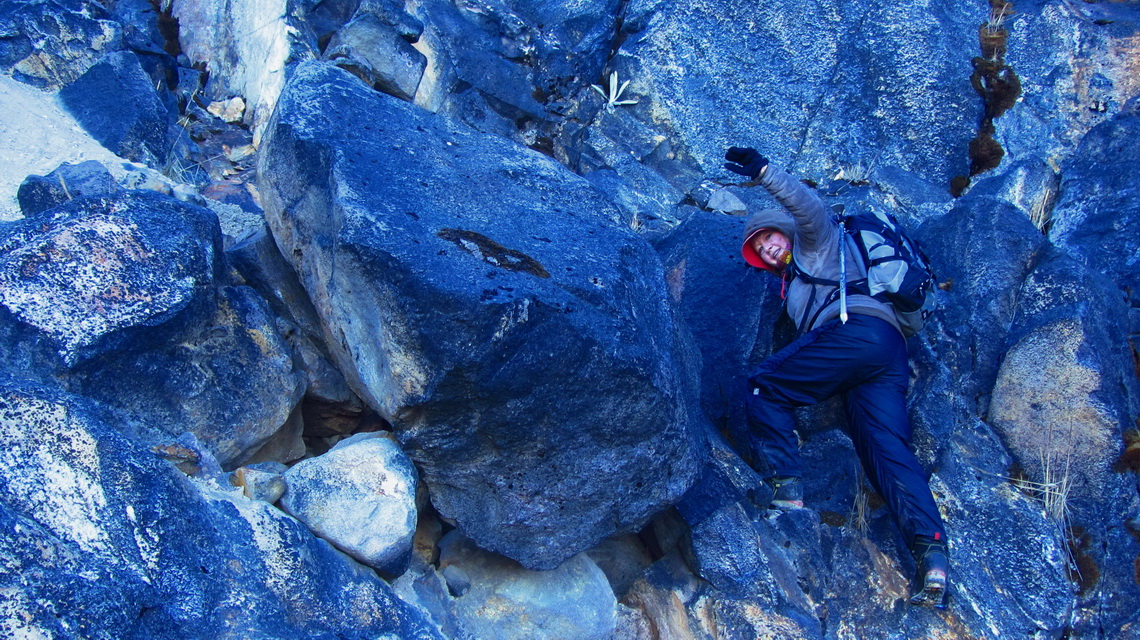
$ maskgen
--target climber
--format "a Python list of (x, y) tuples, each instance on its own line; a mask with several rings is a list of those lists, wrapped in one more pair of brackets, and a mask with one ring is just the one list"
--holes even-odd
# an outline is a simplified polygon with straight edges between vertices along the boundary
[(732, 147), (725, 155), (727, 169), (757, 181), (785, 207), (757, 212), (747, 220), (742, 251), (746, 263), (781, 277), (787, 312), (797, 326), (798, 336), (791, 344), (766, 359), (750, 378), (746, 403), (751, 453), (768, 461), (772, 474), (766, 481), (774, 491), (769, 506), (783, 510), (803, 508), (802, 468), (794, 421), (794, 410), (843, 393), (851, 439), (873, 488), (884, 497), (918, 565), (917, 592), (910, 601), (915, 604), (943, 607), (949, 563), (946, 533), (923, 469), (910, 448), (911, 427), (907, 414), (908, 357), (904, 338), (891, 304), (849, 290), (841, 302), (835, 294), (843, 254), (846, 274), (866, 274), (867, 268), (855, 250), (840, 250), (840, 237), (847, 238), (818, 195), (752, 149)]

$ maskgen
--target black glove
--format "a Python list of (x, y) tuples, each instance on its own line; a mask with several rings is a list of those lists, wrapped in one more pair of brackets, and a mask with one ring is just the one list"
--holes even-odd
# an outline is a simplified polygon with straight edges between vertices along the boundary
[(724, 165), (726, 169), (738, 174), (749, 177), (754, 180), (758, 178), (763, 170), (769, 163), (768, 159), (758, 153), (755, 149), (748, 148), (730, 147), (724, 156), (729, 162)]

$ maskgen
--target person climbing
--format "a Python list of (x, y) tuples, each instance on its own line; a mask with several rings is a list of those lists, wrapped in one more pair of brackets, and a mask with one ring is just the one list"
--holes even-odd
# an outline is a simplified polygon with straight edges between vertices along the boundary
[(946, 532), (922, 467), (909, 447), (912, 427), (907, 415), (908, 357), (905, 339), (892, 305), (854, 290), (839, 292), (840, 273), (866, 277), (867, 267), (855, 247), (849, 247), (850, 239), (815, 193), (753, 149), (732, 147), (725, 155), (727, 169), (758, 182), (786, 208), (758, 211), (747, 220), (741, 253), (748, 264), (781, 277), (787, 312), (797, 327), (797, 339), (765, 360), (749, 379), (746, 409), (752, 453), (767, 460), (773, 473), (766, 480), (774, 492), (769, 506), (783, 510), (803, 508), (802, 465), (794, 423), (794, 410), (842, 393), (852, 441), (871, 485), (886, 501), (919, 567), (912, 604), (944, 607), (949, 569)]

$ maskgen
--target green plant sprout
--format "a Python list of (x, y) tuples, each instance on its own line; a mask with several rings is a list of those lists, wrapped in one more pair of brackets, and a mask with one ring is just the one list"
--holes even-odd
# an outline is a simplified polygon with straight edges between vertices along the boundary
[(615, 106), (631, 105), (639, 103), (637, 100), (622, 100), (620, 99), (625, 90), (630, 83), (628, 79), (618, 87), (618, 75), (616, 71), (610, 74), (609, 83), (609, 90), (608, 94), (600, 85), (591, 85), (591, 87), (601, 95), (606, 100), (605, 109), (612, 112)]

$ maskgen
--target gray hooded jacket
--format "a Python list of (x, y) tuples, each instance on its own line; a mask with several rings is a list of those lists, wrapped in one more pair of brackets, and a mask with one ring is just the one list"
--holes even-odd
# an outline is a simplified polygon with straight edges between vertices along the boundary
[[(773, 228), (786, 231), (793, 222), (792, 252), (796, 267), (814, 277), (835, 281), (839, 281), (839, 240), (841, 232), (831, 212), (811, 189), (778, 167), (769, 165), (759, 182), (791, 213), (791, 218), (782, 210), (766, 210), (754, 214), (747, 223), (746, 238), (754, 231), (763, 228)], [(810, 284), (799, 278), (791, 278), (788, 285), (786, 302), (788, 313), (800, 332), (806, 332), (840, 316), (840, 304), (838, 299), (820, 309), (837, 286)], [(901, 331), (892, 306), (868, 296), (848, 293), (847, 308), (849, 314), (861, 314), (881, 318)], [(853, 239), (845, 234), (847, 282), (866, 277), (866, 270)]]

